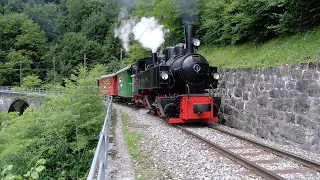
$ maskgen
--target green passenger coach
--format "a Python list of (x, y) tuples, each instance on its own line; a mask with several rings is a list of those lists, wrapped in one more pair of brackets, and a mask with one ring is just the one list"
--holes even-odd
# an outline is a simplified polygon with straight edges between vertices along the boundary
[(115, 73), (117, 74), (118, 82), (118, 96), (120, 96), (126, 98), (133, 98), (132, 88), (131, 67), (132, 66), (128, 66)]

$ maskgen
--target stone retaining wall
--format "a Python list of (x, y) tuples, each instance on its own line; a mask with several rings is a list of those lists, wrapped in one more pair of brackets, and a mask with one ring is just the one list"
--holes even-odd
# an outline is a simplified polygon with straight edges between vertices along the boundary
[(271, 67), (256, 69), (241, 69), (237, 70), (229, 69), (220, 69), (221, 78), (219, 86), (215, 92), (216, 96), (222, 97), (222, 102), (220, 112), (220, 118), (225, 121), (227, 125), (276, 142), (284, 144), (294, 144), (299, 146), (304, 149), (314, 152), (320, 153), (320, 62), (314, 63), (305, 63), (298, 65), (291, 66)]

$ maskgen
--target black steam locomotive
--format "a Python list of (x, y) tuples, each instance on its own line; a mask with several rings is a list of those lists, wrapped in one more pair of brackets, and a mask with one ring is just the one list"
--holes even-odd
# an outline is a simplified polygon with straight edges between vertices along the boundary
[[(175, 46), (165, 48), (161, 56), (153, 53), (151, 57), (140, 59), (130, 66), (124, 69), (131, 74), (132, 82), (132, 99), (135, 104), (146, 108), (158, 115), (166, 118), (169, 123), (206, 122), (218, 122), (217, 112), (220, 105), (220, 98), (211, 96), (205, 93), (205, 90), (216, 88), (218, 83), (219, 75), (216, 67), (210, 67), (206, 59), (195, 51), (200, 44), (199, 40), (195, 38), (195, 25), (189, 24), (185, 26), (185, 44), (179, 44)], [(118, 74), (118, 79), (111, 81), (119, 85), (123, 81)], [(108, 78), (117, 76), (118, 73), (104, 76)], [(118, 71), (123, 73), (123, 70)], [(120, 90), (122, 83), (119, 87)]]

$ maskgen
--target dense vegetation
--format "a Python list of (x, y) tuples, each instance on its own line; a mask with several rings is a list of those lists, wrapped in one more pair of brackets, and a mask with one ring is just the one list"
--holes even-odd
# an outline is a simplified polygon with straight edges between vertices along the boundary
[(96, 78), (100, 77), (105, 71), (105, 68), (100, 65), (89, 71), (82, 67), (77, 69), (72, 76), (70, 80), (66, 80), (66, 86), (64, 89), (64, 95), (56, 97), (45, 102), (45, 104), (37, 109), (28, 108), (22, 116), (15, 113), (8, 114), (4, 112), (0, 113), (0, 167), (2, 172), (2, 167), (9, 164), (13, 166), (12, 174), (23, 175), (32, 167), (36, 164), (37, 160), (42, 159), (46, 159), (45, 170), (40, 173), (40, 179), (56, 179), (63, 178), (67, 179), (84, 178), (88, 170), (93, 157), (94, 149), (97, 144), (98, 135), (102, 126), (105, 114), (105, 109), (97, 92), (96, 82)]
[(19, 74), (21, 67), (23, 78), (29, 75), (38, 76), (44, 83), (62, 83), (63, 78), (70, 76), (72, 69), (81, 63), (85, 63), (87, 67), (91, 67), (96, 64), (108, 63), (113, 62), (113, 66), (109, 66), (108, 72), (118, 68), (119, 61), (120, 47), (118, 40), (114, 38), (113, 31), (118, 15), (119, 6), (113, 1), (87, 0), (26, 0), (22, 1), (10, 0), (5, 0), (0, 2), (0, 85), (19, 85)]
[[(274, 38), (286, 36), (318, 27), (320, 23), (320, 2), (316, 0), (198, 0), (139, 0), (135, 1), (113, 0), (104, 1), (98, 0), (26, 0), (22, 1), (10, 0), (0, 1), (0, 85), (20, 85), (19, 73), (21, 68), (23, 77), (30, 76), (37, 77), (46, 83), (63, 83), (63, 78), (70, 76), (72, 68), (81, 63), (89, 67), (101, 63), (110, 64), (108, 72), (118, 69), (120, 56), (120, 41), (114, 37), (114, 27), (119, 26), (118, 17), (121, 6), (126, 5), (129, 9), (132, 17), (154, 16), (170, 32), (166, 34), (166, 45), (173, 45), (183, 41), (183, 22), (192, 22), (198, 25), (198, 37), (202, 40), (202, 44), (210, 46), (250, 43), (262, 43)], [(132, 51), (123, 55), (125, 64), (131, 63), (137, 58), (144, 56), (148, 53), (141, 48), (136, 42), (131, 41)]]

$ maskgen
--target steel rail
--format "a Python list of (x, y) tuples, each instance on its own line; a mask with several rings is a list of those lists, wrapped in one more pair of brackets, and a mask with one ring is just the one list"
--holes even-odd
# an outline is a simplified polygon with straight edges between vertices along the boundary
[(224, 133), (238, 138), (249, 142), (258, 147), (264, 150), (282, 157), (285, 158), (289, 159), (305, 166), (320, 172), (320, 163), (317, 162), (310, 159), (307, 159), (299, 156), (287, 151), (278, 149), (273, 147), (268, 146), (259, 142), (236, 134), (219, 128), (212, 126), (214, 125), (209, 125), (208, 127), (219, 131)]
[(216, 144), (211, 141), (206, 139), (195, 133), (178, 125), (174, 125), (178, 128), (194, 136), (212, 146), (214, 149), (215, 150), (220, 153), (232, 160), (235, 161), (242, 166), (266, 179), (275, 180), (284, 180), (284, 178), (278, 175), (273, 172), (266, 169), (236, 154)]

